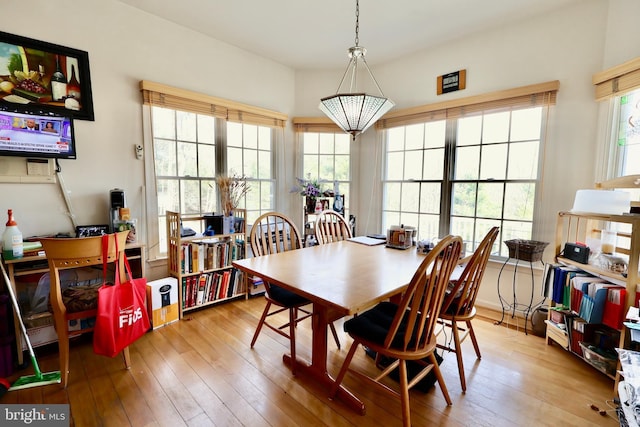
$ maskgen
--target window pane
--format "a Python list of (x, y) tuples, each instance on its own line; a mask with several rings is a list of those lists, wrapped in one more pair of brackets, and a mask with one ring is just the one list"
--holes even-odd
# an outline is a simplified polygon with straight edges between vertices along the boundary
[(388, 130), (387, 139), (387, 151), (399, 151), (404, 149), (404, 127), (395, 127), (397, 128), (392, 128)]
[(335, 179), (342, 181), (350, 181), (350, 175), (349, 171), (350, 161), (349, 155), (335, 155)]
[(215, 168), (215, 145), (198, 144), (198, 169), (200, 177), (215, 177), (216, 173)]
[(510, 145), (509, 154), (508, 175), (508, 179), (536, 179), (538, 175), (538, 160), (539, 144), (537, 140), (533, 142), (515, 143)]
[(507, 110), (507, 112), (494, 113), (490, 114), (485, 114), (483, 122), (482, 143), (485, 144), (497, 142), (504, 142), (508, 141), (509, 135), (509, 122), (510, 114)]
[(441, 186), (440, 184), (426, 183), (421, 183), (420, 204), (420, 213), (427, 213), (439, 215), (440, 211), (440, 204), (441, 194), (440, 190)]
[(167, 210), (175, 212), (179, 211), (179, 202), (180, 198), (179, 191), (179, 181), (176, 179), (157, 179), (156, 183), (158, 195), (158, 212), (164, 215)]
[(541, 136), (540, 132), (542, 116), (542, 109), (538, 107), (513, 111), (511, 119), (511, 132), (510, 141), (539, 140)]
[(180, 111), (176, 111), (177, 133), (177, 140), (185, 141), (196, 142), (196, 114)]
[(180, 154), (178, 157), (178, 176), (185, 176), (196, 177), (198, 172), (197, 169), (197, 155), (196, 151), (197, 149), (196, 144), (188, 143), (178, 143), (178, 151)]
[(317, 154), (319, 151), (319, 133), (303, 133), (303, 150), (305, 155), (310, 154)]
[(258, 179), (271, 179), (272, 175), (271, 170), (271, 153), (266, 151), (258, 151)]
[(154, 139), (154, 158), (156, 173), (157, 176), (173, 176), (177, 174), (176, 145), (174, 141), (163, 140), (159, 139)]
[(419, 149), (423, 148), (424, 142), (424, 124), (417, 124), (415, 125), (411, 125), (406, 127), (406, 137), (405, 150)]
[(238, 174), (253, 178), (258, 178), (259, 173), (258, 170), (258, 151), (254, 150), (246, 150), (241, 150), (243, 159), (242, 165), (242, 169), (239, 170), (235, 169), (234, 170), (238, 171)]
[(261, 202), (260, 207), (263, 211), (270, 209), (274, 206), (273, 195), (274, 193), (273, 182), (268, 181), (264, 182), (261, 182), (260, 186), (261, 190)]
[(439, 222), (440, 218), (439, 215), (432, 215), (420, 214), (418, 221), (418, 240), (430, 239), (439, 238)]
[(319, 166), (318, 168), (319, 157), (316, 155), (306, 155), (306, 153), (303, 157), (304, 166), (303, 171), (303, 175), (305, 179), (308, 177), (317, 178), (319, 175)]
[(423, 150), (419, 151), (405, 151), (405, 159), (404, 180), (418, 180), (422, 179), (422, 162)]
[(229, 147), (227, 149), (227, 167), (228, 171), (241, 175), (245, 174), (245, 170), (243, 167), (243, 159), (242, 157), (243, 151), (241, 148)]
[(215, 212), (217, 205), (217, 186), (215, 180), (202, 180), (201, 184), (202, 204), (199, 213), (204, 212)]
[(403, 175), (403, 164), (404, 156), (403, 152), (395, 152), (387, 154), (387, 180), (401, 180)]
[(385, 193), (384, 204), (384, 210), (393, 210), (400, 211), (400, 193), (401, 183), (385, 183), (384, 186)]
[(153, 120), (152, 121), (152, 129), (154, 138), (160, 138), (175, 139), (175, 111), (173, 110), (157, 107), (152, 107)]
[(197, 120), (198, 129), (197, 127), (198, 137), (198, 142), (202, 143), (213, 144), (215, 143), (215, 120), (212, 116), (198, 115)]
[(480, 183), (478, 186), (478, 193), (477, 212), (475, 216), (489, 218), (502, 218), (503, 188), (503, 184), (497, 183)]
[(334, 142), (334, 134), (322, 133), (319, 137), (319, 153), (327, 154), (333, 154), (335, 145)]
[(418, 212), (419, 201), (420, 183), (406, 183), (402, 183), (401, 210), (405, 212)]
[(319, 174), (319, 179), (331, 181), (335, 180), (334, 179), (334, 173), (333, 156), (329, 155), (320, 155), (319, 158), (320, 167)]
[(180, 212), (184, 214), (197, 214), (201, 213), (200, 186), (199, 180), (183, 180), (180, 182), (181, 202)]
[(484, 180), (489, 179), (504, 179), (506, 175), (507, 151), (508, 144), (496, 144), (492, 145), (482, 145), (482, 157), (481, 164), (480, 179)]
[(257, 126), (253, 125), (243, 124), (243, 145), (245, 149), (257, 149), (258, 145), (258, 137)]
[(442, 180), (444, 177), (444, 163), (445, 149), (431, 149), (429, 150), (425, 150), (425, 158), (423, 170), (423, 179), (428, 180)]
[(535, 195), (535, 185), (532, 183), (507, 183), (505, 191), (505, 205), (504, 218), (516, 220), (531, 221), (533, 220), (533, 215)]
[(476, 145), (480, 144), (481, 140), (482, 120), (482, 116), (475, 116), (471, 117), (460, 118), (457, 122), (457, 137), (456, 144), (457, 146)]
[(430, 122), (426, 123), (425, 128), (425, 148), (435, 148), (444, 147), (445, 143), (446, 127), (446, 120), (439, 120), (441, 121)]
[(335, 134), (335, 154), (350, 154), (350, 141), (351, 143), (350, 135), (346, 134)]
[(242, 147), (242, 124), (233, 122), (227, 122), (226, 126), (227, 130), (227, 146)]
[(456, 217), (451, 218), (451, 229), (450, 233), (452, 234), (461, 236), (462, 240), (468, 245), (473, 242), (475, 224), (476, 220), (474, 218)]
[(475, 212), (476, 196), (476, 183), (454, 183), (452, 190), (452, 215), (469, 216), (474, 216)]
[(478, 179), (478, 172), (480, 157), (480, 146), (472, 146), (470, 147), (461, 147), (456, 150), (456, 159), (454, 179), (459, 180), (473, 180)]

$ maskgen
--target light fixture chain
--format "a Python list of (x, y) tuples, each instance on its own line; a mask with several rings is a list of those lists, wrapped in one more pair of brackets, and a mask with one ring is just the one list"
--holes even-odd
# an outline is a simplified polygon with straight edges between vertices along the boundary
[(359, 46), (359, 0), (356, 0), (356, 17), (355, 36), (355, 45), (356, 47)]

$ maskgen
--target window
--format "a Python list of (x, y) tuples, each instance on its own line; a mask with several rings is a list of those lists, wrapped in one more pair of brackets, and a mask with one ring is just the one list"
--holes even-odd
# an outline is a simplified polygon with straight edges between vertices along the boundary
[(350, 198), (350, 135), (343, 132), (333, 133), (304, 132), (302, 136), (303, 144), (303, 174), (302, 178), (307, 179), (318, 180), (323, 190), (330, 189), (337, 190), (339, 194), (345, 196), (345, 216), (348, 220), (348, 209)]
[[(262, 213), (275, 208), (274, 163), (273, 146), (280, 133), (275, 130), (284, 127), (286, 116), (265, 110), (149, 82), (141, 82), (145, 104), (145, 128), (149, 129), (145, 139), (149, 154), (153, 153), (147, 163), (146, 174), (148, 185), (146, 196), (147, 204), (147, 228), (150, 259), (166, 256), (166, 210), (175, 211), (187, 216), (195, 216), (221, 211), (216, 182), (216, 175), (236, 176), (247, 181), (249, 190), (238, 207), (247, 209), (247, 220), (249, 224)], [(185, 222), (183, 226), (198, 229), (200, 224), (189, 224)]]
[[(545, 118), (549, 107), (554, 101), (558, 83), (544, 85), (544, 91), (540, 92), (541, 87), (535, 86), (536, 95), (492, 99), (489, 94), (484, 101), (467, 104), (461, 99), (457, 107), (444, 109), (432, 108), (417, 116), (414, 108), (410, 118), (398, 112), (378, 125), (386, 130), (385, 169), (383, 183), (383, 229), (402, 224), (418, 227), (418, 239), (430, 239), (449, 234), (461, 235), (469, 251), (474, 250), (491, 227), (500, 226), (501, 241), (517, 238), (533, 239), (535, 200), (540, 167), (539, 160), (546, 124)], [(496, 255), (506, 255), (507, 247), (499, 243)]]

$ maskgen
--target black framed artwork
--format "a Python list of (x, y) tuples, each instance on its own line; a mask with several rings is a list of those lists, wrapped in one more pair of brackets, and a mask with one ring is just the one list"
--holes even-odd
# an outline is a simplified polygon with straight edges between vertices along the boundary
[(0, 31), (0, 103), (3, 108), (34, 113), (39, 110), (84, 120), (94, 120), (94, 116), (88, 53), (85, 51), (33, 39)]

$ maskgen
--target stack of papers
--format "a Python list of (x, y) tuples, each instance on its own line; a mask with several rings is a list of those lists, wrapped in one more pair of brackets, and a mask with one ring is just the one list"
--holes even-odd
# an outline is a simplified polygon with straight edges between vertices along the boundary
[(370, 246), (378, 245), (386, 243), (386, 239), (381, 239), (373, 238), (365, 236), (356, 236), (358, 237), (353, 237), (346, 240), (350, 241)]

